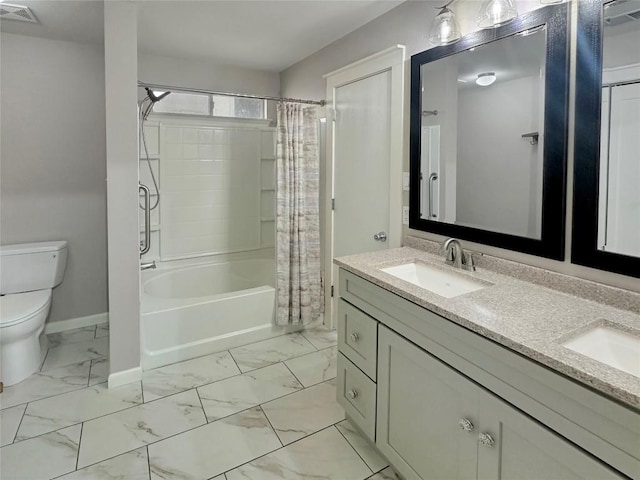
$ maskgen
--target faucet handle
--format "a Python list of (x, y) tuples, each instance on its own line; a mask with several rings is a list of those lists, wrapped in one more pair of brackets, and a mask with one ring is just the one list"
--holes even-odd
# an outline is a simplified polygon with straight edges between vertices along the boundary
[(482, 256), (483, 254), (479, 252), (465, 251), (463, 253), (462, 266), (465, 270), (472, 271), (476, 271), (476, 268), (475, 264), (474, 255)]

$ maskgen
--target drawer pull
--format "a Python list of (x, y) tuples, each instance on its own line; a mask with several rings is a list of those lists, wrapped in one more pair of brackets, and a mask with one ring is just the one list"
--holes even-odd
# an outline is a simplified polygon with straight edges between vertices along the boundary
[(358, 397), (358, 393), (357, 390), (353, 389), (352, 389), (348, 391), (347, 394), (348, 397), (353, 400), (357, 398)]
[(486, 447), (492, 447), (495, 443), (494, 439), (489, 434), (485, 433), (481, 433), (479, 436), (479, 440), (480, 444)]
[(471, 432), (474, 428), (474, 427), (473, 423), (469, 420), (465, 418), (464, 418), (460, 420), (459, 420), (458, 424), (463, 431), (467, 432)]
[(352, 343), (357, 343), (359, 340), (359, 335), (355, 332), (354, 332), (350, 334), (349, 338)]

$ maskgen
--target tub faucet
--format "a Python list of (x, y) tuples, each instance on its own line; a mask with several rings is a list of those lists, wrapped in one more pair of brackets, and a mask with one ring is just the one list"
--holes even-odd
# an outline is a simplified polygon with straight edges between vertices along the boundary
[(446, 265), (451, 265), (455, 268), (459, 268), (471, 271), (475, 271), (476, 270), (473, 257), (473, 252), (465, 252), (462, 247), (459, 240), (453, 238), (449, 238), (444, 243), (445, 259)]
[(141, 263), (140, 267), (142, 271), (143, 270), (152, 269), (157, 269), (155, 261), (153, 261), (149, 263)]

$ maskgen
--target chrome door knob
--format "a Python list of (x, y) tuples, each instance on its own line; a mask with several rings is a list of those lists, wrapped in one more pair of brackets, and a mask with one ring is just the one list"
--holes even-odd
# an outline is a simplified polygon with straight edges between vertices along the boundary
[(359, 341), (359, 335), (355, 332), (354, 332), (350, 334), (349, 338), (350, 342), (355, 343)]
[(385, 232), (383, 231), (373, 235), (374, 240), (377, 241), (385, 242), (387, 240), (387, 236)]
[(358, 396), (358, 392), (354, 389), (350, 389), (347, 394), (349, 398), (353, 400), (357, 398)]
[(469, 420), (465, 418), (459, 420), (458, 424), (463, 431), (467, 432), (471, 432), (474, 428), (474, 427), (473, 423)]
[(481, 433), (479, 436), (479, 443), (484, 446), (487, 447), (492, 447), (495, 443), (495, 442), (491, 435), (490, 435), (486, 433)]

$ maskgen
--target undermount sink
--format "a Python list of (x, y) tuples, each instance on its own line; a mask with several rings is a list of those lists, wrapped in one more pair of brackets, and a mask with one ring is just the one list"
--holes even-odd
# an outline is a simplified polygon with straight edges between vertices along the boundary
[(599, 325), (580, 335), (562, 343), (563, 346), (574, 351), (600, 362), (638, 377), (640, 377), (640, 337), (611, 327)]
[(458, 274), (417, 262), (413, 262), (405, 264), (381, 269), (381, 271), (425, 289), (431, 292), (446, 298), (450, 298), (482, 289), (490, 285), (486, 282), (477, 281), (464, 275)]

